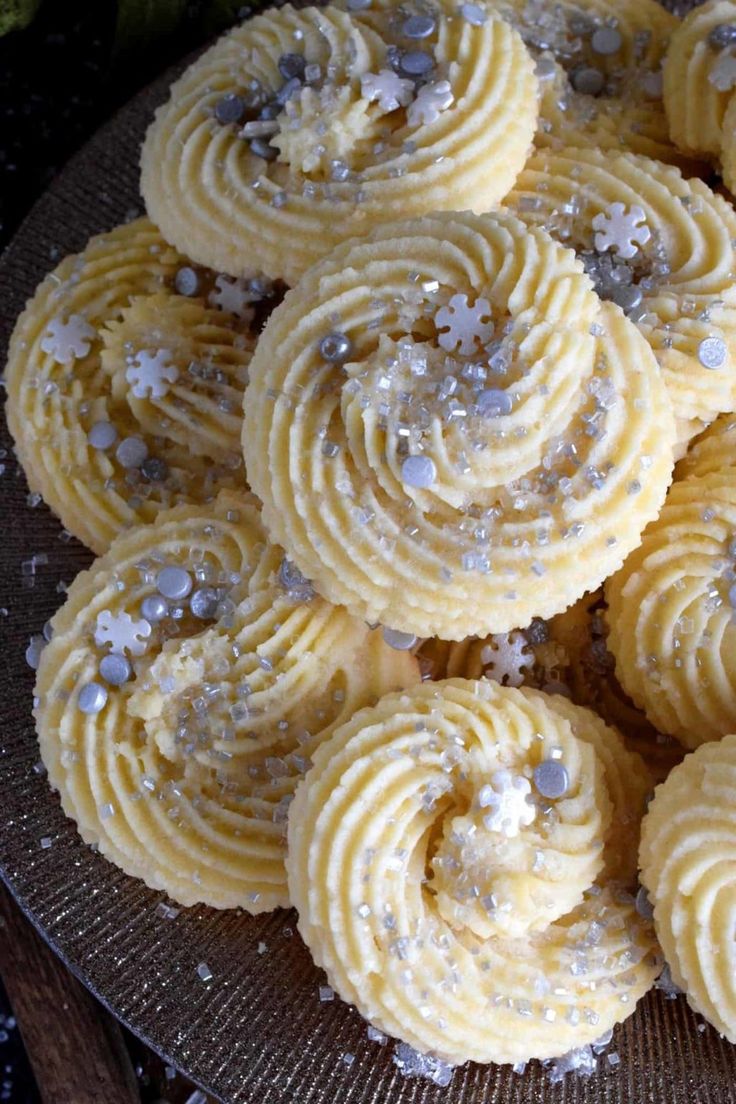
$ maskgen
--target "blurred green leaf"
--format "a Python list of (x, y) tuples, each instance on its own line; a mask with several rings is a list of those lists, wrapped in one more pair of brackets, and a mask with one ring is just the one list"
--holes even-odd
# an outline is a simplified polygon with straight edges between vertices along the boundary
[(0, 35), (4, 35), (10, 31), (23, 28), (29, 24), (35, 15), (40, 5), (40, 0), (0, 0)]
[(187, 0), (118, 0), (115, 47), (117, 51), (128, 51), (133, 48), (146, 48), (156, 41), (174, 32), (186, 16), (188, 7)]

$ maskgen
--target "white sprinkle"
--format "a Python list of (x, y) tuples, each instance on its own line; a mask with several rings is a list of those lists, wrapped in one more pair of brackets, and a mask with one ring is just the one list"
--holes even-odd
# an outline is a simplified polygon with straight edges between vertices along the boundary
[(334, 990), (328, 986), (319, 986), (319, 999), (322, 1003), (334, 1001), (335, 995)]
[(417, 641), (416, 635), (385, 627), (383, 629), (383, 639), (387, 645), (397, 650), (409, 650), (414, 647)]
[(420, 489), (427, 489), (437, 481), (437, 469), (432, 459), (424, 455), (413, 455), (407, 457), (403, 462), (401, 472), (402, 482), (408, 486)]
[(709, 336), (701, 341), (698, 347), (698, 359), (703, 367), (713, 370), (721, 368), (725, 364), (727, 353), (727, 348), (725, 343), (721, 338), (714, 336)]
[(206, 962), (202, 962), (197, 967), (197, 973), (200, 979), (205, 982), (208, 982), (212, 980), (214, 976)]

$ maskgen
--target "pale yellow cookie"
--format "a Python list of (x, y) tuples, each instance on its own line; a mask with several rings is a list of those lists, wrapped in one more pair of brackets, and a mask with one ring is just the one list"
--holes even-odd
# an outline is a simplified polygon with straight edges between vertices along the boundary
[(659, 731), (673, 735), (688, 748), (721, 737), (736, 728), (736, 624), (733, 619), (736, 602), (736, 479), (733, 467), (674, 483), (659, 518), (646, 529), (641, 546), (630, 555), (620, 572), (606, 583), (610, 632), (607, 642), (616, 660), (616, 672), (621, 685)]
[(155, 519), (159, 511), (182, 502), (206, 502), (222, 487), (245, 487), (241, 450), (242, 396), (255, 339), (250, 326), (253, 310), (249, 303), (269, 292), (268, 281), (238, 282), (195, 267), (169, 245), (146, 218), (92, 238), (82, 253), (67, 257), (41, 284), (18, 320), (11, 339), (6, 373), (8, 422), (29, 483), (56, 512), (67, 529), (95, 551), (103, 552), (122, 529)]
[(736, 211), (699, 179), (686, 180), (677, 168), (639, 156), (598, 150), (564, 149), (538, 151), (529, 161), (505, 204), (528, 224), (542, 227), (580, 255), (601, 297), (619, 303), (648, 340), (660, 364), (682, 437), (691, 436), (721, 412), (736, 410)]
[(246, 398), (243, 442), (250, 482), (264, 504), (265, 523), (324, 595), (365, 618), (417, 636), (439, 635), (449, 639), (510, 630), (562, 610), (620, 566), (663, 501), (672, 466), (673, 421), (661, 377), (646, 341), (616, 306), (600, 303), (574, 254), (504, 211), (492, 215), (448, 214), (381, 227), (366, 240), (347, 243), (314, 268), (271, 316), (254, 355)]
[(642, 879), (653, 904), (656, 931), (675, 983), (684, 990), (689, 1004), (731, 1042), (736, 1043), (736, 944), (734, 940), (734, 918), (736, 890), (736, 736), (729, 735), (688, 755), (657, 790), (643, 823), (640, 856)]
[[(254, 17), (225, 36), (192, 65), (172, 87), (170, 101), (159, 110), (142, 149), (142, 190), (149, 213), (169, 238), (201, 262), (237, 275), (254, 251), (267, 274), (292, 282), (310, 265), (348, 237), (363, 234), (379, 223), (440, 209), (486, 210), (504, 197), (524, 163), (537, 123), (538, 103), (534, 64), (519, 35), (501, 19), (466, 19), (451, 0), (436, 3), (381, 6), (370, 12), (308, 7), (295, 11), (289, 4)], [(410, 18), (425, 20), (425, 31), (408, 36), (404, 27)]]
[(160, 515), (156, 522), (121, 535), (103, 558), (74, 580), (63, 607), (52, 620), (53, 638), (41, 656), (37, 679), (35, 716), (42, 757), (66, 813), (76, 821), (81, 836), (122, 869), (187, 906), (201, 902), (217, 908), (242, 907), (252, 914), (288, 904), (284, 863), (286, 817), (294, 788), (319, 743), (356, 711), (389, 690), (409, 685), (419, 677), (414, 658), (391, 649), (376, 632), (320, 599), (276, 547), (268, 543), (254, 498), (224, 491), (209, 505), (181, 506)]
[(541, 90), (541, 116), (535, 142), (538, 146), (575, 146), (617, 150), (627, 150), (668, 161), (681, 158), (670, 141), (662, 97), (661, 65), (670, 36), (679, 22), (655, 0), (559, 0), (551, 5), (544, 0), (495, 0), (488, 6), (512, 23), (538, 61), (537, 71)]
[(726, 414), (715, 420), (707, 429), (694, 439), (685, 457), (681, 459), (676, 468), (676, 478), (680, 479), (692, 476), (700, 476), (736, 466), (736, 415)]
[[(636, 915), (631, 897), (607, 881), (596, 882), (623, 818), (637, 827), (643, 811), (643, 792), (635, 783), (643, 766), (593, 714), (554, 697), (483, 681), (449, 680), (390, 695), (344, 724), (314, 756), (314, 766), (299, 787), (289, 813), (288, 883), (301, 934), (335, 990), (381, 1030), (448, 1061), (513, 1062), (557, 1056), (591, 1041), (628, 1016), (657, 975), (652, 929)], [(612, 783), (611, 766), (626, 759), (622, 776)]]

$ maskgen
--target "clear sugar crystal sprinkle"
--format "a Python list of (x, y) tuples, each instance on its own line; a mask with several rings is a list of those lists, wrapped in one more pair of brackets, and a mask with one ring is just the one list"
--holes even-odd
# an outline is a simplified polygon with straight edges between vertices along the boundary
[(123, 467), (128, 468), (139, 468), (148, 455), (148, 448), (144, 441), (139, 437), (128, 437), (121, 441), (116, 451), (116, 458)]
[(108, 450), (116, 441), (118, 436), (117, 431), (112, 423), (105, 421), (101, 421), (94, 424), (91, 428), (88, 434), (88, 441), (93, 448), (100, 450)]
[(569, 788), (569, 776), (567, 770), (559, 760), (548, 759), (541, 762), (535, 769), (533, 773), (534, 784), (538, 792), (544, 797), (550, 799), (556, 799), (563, 796)]
[(177, 293), (183, 296), (190, 297), (196, 296), (200, 289), (200, 282), (199, 277), (195, 269), (190, 266), (183, 266), (177, 271), (174, 281), (174, 286)]
[(108, 691), (104, 686), (96, 682), (89, 682), (80, 689), (78, 697), (78, 707), (82, 713), (93, 715), (98, 713), (105, 707), (108, 697)]
[(512, 409), (512, 399), (506, 391), (499, 389), (487, 389), (480, 392), (477, 398), (477, 404), (482, 415), (486, 417), (497, 417), (510, 414)]
[(192, 588), (192, 580), (188, 572), (181, 567), (173, 566), (167, 566), (160, 571), (157, 577), (156, 584), (160, 594), (164, 597), (173, 600), (179, 600), (185, 598), (190, 592)]
[(591, 40), (591, 45), (594, 52), (605, 57), (616, 53), (621, 49), (623, 42), (621, 34), (617, 29), (610, 27), (600, 27), (594, 33)]
[(124, 656), (115, 653), (106, 655), (101, 659), (99, 667), (99, 674), (107, 683), (114, 686), (118, 686), (122, 685), (130, 679), (132, 672), (130, 664)]
[(193, 592), (190, 601), (190, 608), (193, 615), (199, 619), (206, 620), (214, 618), (216, 615), (219, 602), (218, 592), (213, 588), (209, 587), (203, 587)]
[(720, 337), (710, 336), (701, 341), (698, 347), (698, 359), (703, 367), (714, 370), (722, 367), (725, 362), (727, 354), (726, 344)]
[(143, 617), (151, 622), (158, 622), (168, 615), (169, 609), (168, 604), (164, 597), (157, 595), (150, 595), (145, 598), (141, 604), (140, 611)]
[(383, 638), (386, 644), (397, 650), (410, 650), (416, 643), (418, 638), (414, 635), (385, 627), (383, 629)]
[(437, 476), (436, 466), (430, 457), (421, 455), (408, 456), (403, 462), (401, 472), (401, 478), (403, 483), (408, 486), (420, 489), (424, 489), (430, 487), (435, 483)]
[(347, 361), (352, 351), (352, 343), (350, 339), (346, 334), (338, 332), (332, 332), (321, 339), (319, 343), (319, 352), (322, 358), (329, 363), (341, 364)]
[(150, 482), (163, 482), (168, 478), (169, 470), (167, 463), (162, 459), (154, 457), (148, 457), (143, 462), (140, 469), (143, 477)]

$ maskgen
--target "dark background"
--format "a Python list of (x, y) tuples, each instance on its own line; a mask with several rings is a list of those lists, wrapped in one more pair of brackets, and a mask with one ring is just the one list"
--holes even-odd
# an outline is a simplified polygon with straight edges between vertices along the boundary
[[(0, 38), (0, 249), (4, 248), (28, 211), (72, 153), (119, 107), (164, 68), (249, 12), (242, 4), (220, 0), (184, 3), (179, 0), (127, 0), (44, 0), (33, 22), (26, 29), (13, 31)], [(5, 1104), (41, 1104), (6, 992), (0, 981), (0, 1103)], [(173, 1090), (170, 1099), (186, 1100), (192, 1090), (131, 1037), (126, 1037), (138, 1076), (142, 1101), (154, 1101)], [(4, 11), (5, 0), (0, 0), (0, 16)]]

